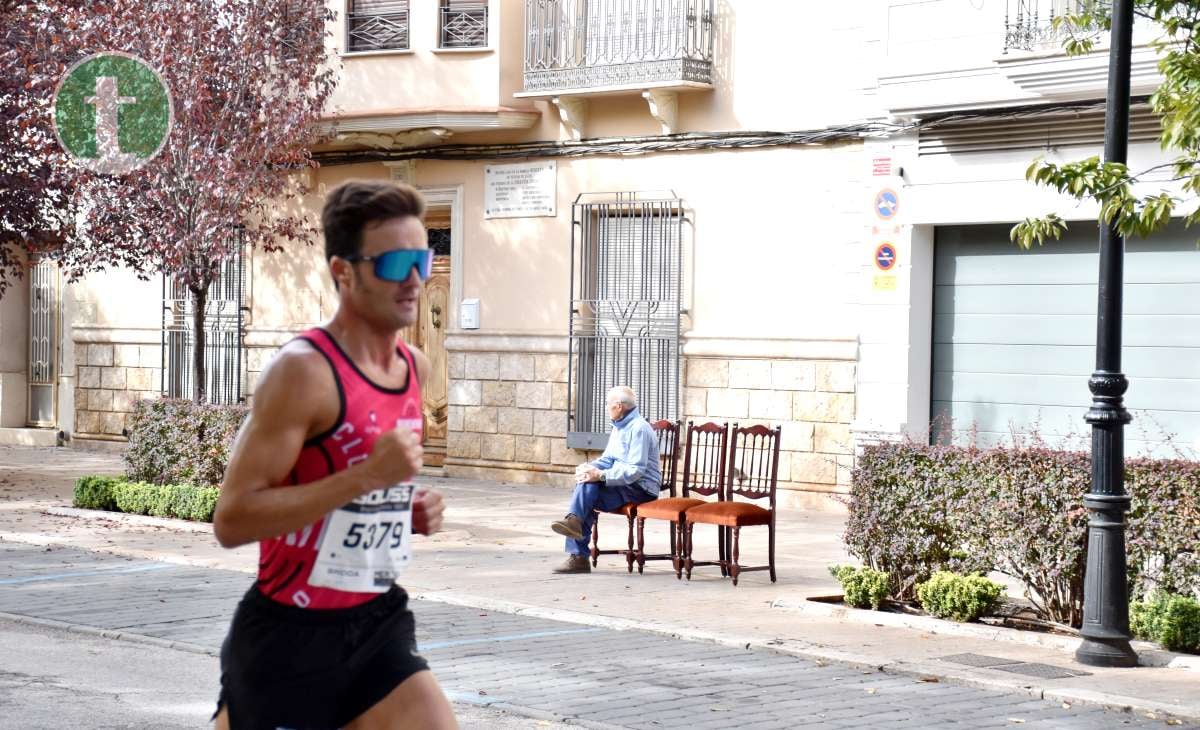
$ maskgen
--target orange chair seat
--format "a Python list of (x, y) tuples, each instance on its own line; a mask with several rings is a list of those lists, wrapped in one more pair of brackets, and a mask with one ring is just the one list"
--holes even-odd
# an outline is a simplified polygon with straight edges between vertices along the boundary
[(635, 517), (637, 514), (638, 503), (627, 503), (613, 510), (606, 510), (596, 509), (596, 513), (615, 514), (620, 514), (629, 517)]
[(672, 497), (670, 498), (660, 499), (638, 505), (637, 517), (642, 518), (660, 519), (674, 521), (679, 521), (684, 512), (699, 505), (707, 504), (704, 500), (690, 498)]
[(754, 504), (739, 502), (723, 501), (725, 502), (709, 503), (687, 510), (686, 515), (686, 521), (693, 523), (703, 523), (734, 527), (770, 524), (771, 512)]

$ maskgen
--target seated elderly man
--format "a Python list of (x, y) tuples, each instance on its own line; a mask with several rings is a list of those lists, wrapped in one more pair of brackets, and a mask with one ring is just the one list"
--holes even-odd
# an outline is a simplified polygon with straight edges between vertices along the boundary
[(588, 537), (596, 517), (594, 509), (610, 511), (629, 503), (640, 504), (657, 498), (660, 491), (661, 477), (657, 436), (651, 426), (638, 412), (635, 392), (627, 386), (617, 386), (608, 391), (606, 404), (613, 426), (605, 452), (595, 461), (579, 465), (576, 470), (576, 485), (569, 512), (564, 519), (552, 523), (553, 531), (565, 536), (568, 557), (563, 565), (555, 569), (555, 573), (590, 573)]

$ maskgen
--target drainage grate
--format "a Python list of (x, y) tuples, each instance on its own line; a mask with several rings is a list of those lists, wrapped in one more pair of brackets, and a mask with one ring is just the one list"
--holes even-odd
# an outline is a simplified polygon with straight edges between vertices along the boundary
[(1038, 663), (1020, 663), (994, 667), (999, 670), (1022, 675), (1048, 679), (1061, 679), (1084, 676), (1090, 676), (1091, 673), (1087, 672)]
[(964, 653), (943, 657), (939, 660), (975, 667), (989, 668), (1004, 665), (1019, 664), (1020, 662), (1013, 660), (972, 653)]
[(1003, 658), (971, 653), (964, 653), (939, 658), (939, 660), (980, 668), (991, 668), (1012, 673), (1047, 679), (1062, 679), (1083, 676), (1090, 676), (1089, 672), (1070, 669), (1045, 664), (1022, 662)]

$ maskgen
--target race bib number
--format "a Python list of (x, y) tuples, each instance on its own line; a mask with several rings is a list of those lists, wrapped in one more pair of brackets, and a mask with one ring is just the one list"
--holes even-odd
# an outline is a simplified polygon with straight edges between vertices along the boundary
[(386, 592), (411, 559), (411, 531), (413, 484), (403, 484), (371, 492), (332, 512), (326, 518), (318, 546), (318, 555), (309, 581), (312, 585), (352, 592)]

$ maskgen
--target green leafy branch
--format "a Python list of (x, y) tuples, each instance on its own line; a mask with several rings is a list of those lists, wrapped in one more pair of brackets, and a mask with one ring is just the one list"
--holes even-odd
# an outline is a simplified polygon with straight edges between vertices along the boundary
[[(1173, 169), (1172, 181), (1182, 181), (1183, 192), (1192, 200), (1200, 196), (1200, 4), (1193, 0), (1137, 0), (1135, 14), (1154, 23), (1163, 33), (1152, 45), (1160, 55), (1158, 67), (1164, 81), (1150, 99), (1151, 108), (1161, 121), (1160, 143), (1163, 150), (1175, 150), (1182, 154), (1175, 159), (1132, 176), (1124, 164), (1101, 161), (1099, 157), (1059, 165), (1036, 159), (1026, 172), (1026, 179), (1080, 200), (1089, 199), (1099, 203), (1102, 223), (1115, 226), (1122, 235), (1145, 237), (1166, 226), (1174, 213), (1188, 201), (1165, 192), (1137, 197), (1132, 185), (1149, 172), (1165, 168)], [(1063, 49), (1069, 56), (1093, 52), (1103, 33), (1111, 29), (1111, 3), (1091, 0), (1077, 13), (1059, 16), (1053, 20), (1054, 30), (1064, 36)], [(1068, 226), (1058, 215), (1051, 214), (1038, 218), (1028, 218), (1012, 227), (1011, 240), (1026, 249), (1050, 239), (1059, 239)], [(1200, 221), (1200, 206), (1184, 216), (1187, 225)]]

